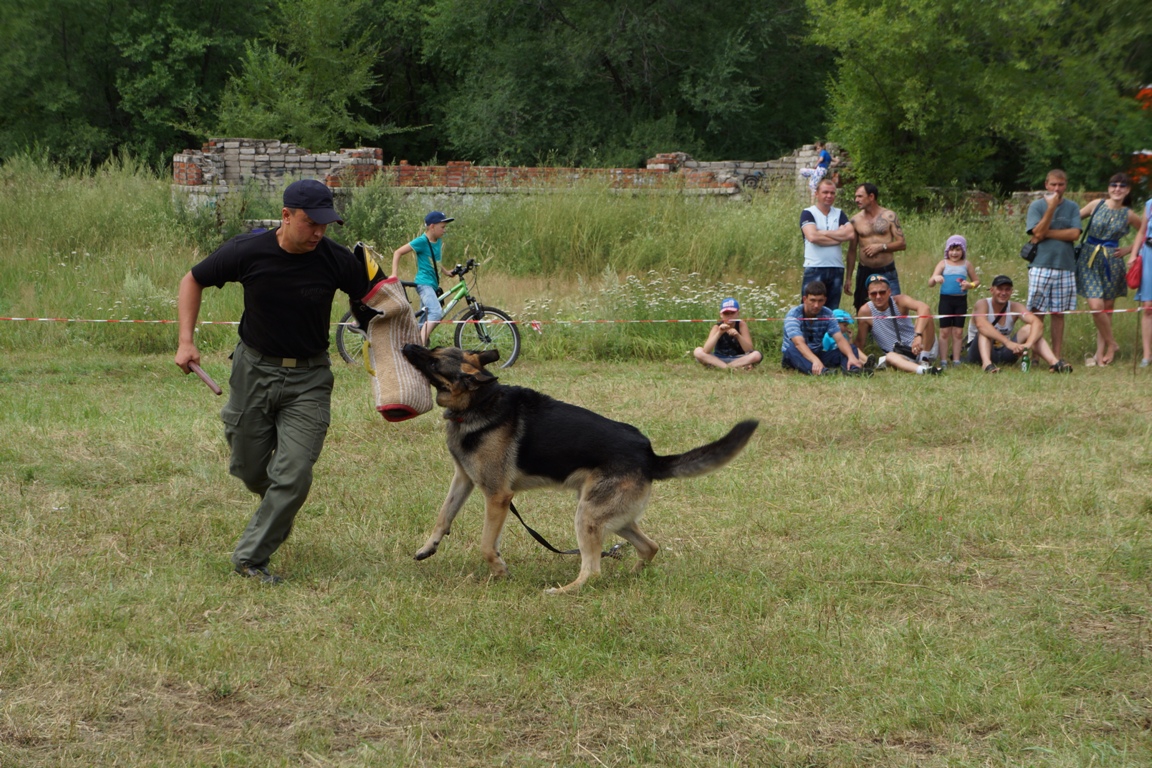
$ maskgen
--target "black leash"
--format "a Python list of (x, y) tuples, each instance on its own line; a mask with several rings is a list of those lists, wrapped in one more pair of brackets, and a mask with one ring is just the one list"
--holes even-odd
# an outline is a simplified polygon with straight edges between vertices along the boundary
[[(529, 526), (523, 519), (513, 503), (509, 502), (510, 509), (530, 535), (542, 546), (554, 553), (562, 555), (567, 555), (580, 554), (580, 549), (572, 549), (564, 551), (558, 549), (552, 545), (540, 534)], [(625, 544), (617, 543), (610, 550), (601, 553), (601, 557), (607, 557), (618, 559), (622, 557), (621, 550)]]

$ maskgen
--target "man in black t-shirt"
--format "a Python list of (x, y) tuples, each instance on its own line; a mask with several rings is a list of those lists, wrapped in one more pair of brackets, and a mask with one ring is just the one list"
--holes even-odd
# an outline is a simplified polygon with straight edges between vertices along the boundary
[(269, 556), (288, 538), (295, 516), (306, 499), (312, 482), (312, 467), (319, 456), (329, 424), (332, 377), (327, 351), (332, 302), (337, 289), (356, 300), (368, 294), (374, 282), (361, 262), (350, 251), (324, 236), (330, 222), (343, 222), (334, 208), (332, 192), (319, 180), (299, 180), (284, 191), (281, 227), (271, 231), (234, 237), (194, 267), (182, 279), (178, 293), (179, 343), (174, 362), (186, 373), (201, 357), (193, 338), (204, 288), (238, 281), (244, 288), (244, 308), (239, 327), (240, 342), (233, 352), (229, 400), (221, 413), (232, 455), (229, 470), (262, 499), (231, 556), (237, 573), (270, 584), (282, 580), (268, 571)]

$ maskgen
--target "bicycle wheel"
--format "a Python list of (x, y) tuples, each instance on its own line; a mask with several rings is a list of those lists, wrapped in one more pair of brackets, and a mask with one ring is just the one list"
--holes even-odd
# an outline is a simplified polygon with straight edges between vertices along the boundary
[(341, 319), (336, 331), (336, 345), (339, 352), (344, 361), (350, 364), (359, 365), (363, 363), (363, 343), (366, 335), (360, 329), (350, 309)]
[(482, 321), (501, 321), (493, 322), (460, 323), (455, 325), (454, 343), (457, 348), (475, 350), (497, 349), (501, 354), (501, 368), (507, 368), (514, 364), (520, 352), (520, 335), (518, 327), (507, 313), (495, 308), (481, 305), (477, 310), (462, 316), (461, 320)]

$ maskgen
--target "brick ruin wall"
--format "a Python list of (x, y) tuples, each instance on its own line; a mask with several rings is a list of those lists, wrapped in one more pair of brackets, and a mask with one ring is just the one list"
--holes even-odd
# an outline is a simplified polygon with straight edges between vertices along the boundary
[[(386, 165), (381, 148), (363, 147), (316, 154), (295, 144), (274, 140), (219, 138), (210, 140), (199, 150), (187, 150), (173, 156), (173, 188), (192, 206), (208, 204), (235, 189), (252, 185), (262, 191), (279, 192), (289, 180), (308, 178), (321, 179), (339, 195), (348, 187), (359, 185), (385, 172), (394, 186), (425, 195), (479, 195), (564, 188), (584, 183), (602, 183), (613, 189), (670, 189), (686, 194), (739, 198), (754, 178), (759, 189), (787, 187), (796, 190), (801, 199), (808, 200), (807, 183), (798, 170), (815, 166), (819, 153), (814, 145), (806, 145), (778, 159), (763, 161), (699, 161), (684, 153), (661, 153), (647, 161), (646, 168), (587, 168), (476, 166), (467, 161), (450, 161), (443, 165), (412, 165), (404, 160)], [(1043, 192), (1018, 192), (1001, 202), (985, 192), (967, 192), (967, 201), (976, 215), (989, 215), (999, 202), (1001, 212), (1009, 216), (1023, 216), (1029, 203)], [(850, 168), (836, 146), (829, 143), (829, 151), (842, 157), (840, 168)], [(1103, 193), (1089, 193), (1085, 201)]]
[(187, 195), (190, 204), (199, 204), (247, 185), (271, 191), (281, 189), (289, 179), (317, 178), (336, 190), (363, 183), (380, 173), (387, 173), (394, 186), (429, 192), (480, 194), (568, 187), (585, 182), (603, 183), (614, 189), (677, 189), (687, 193), (735, 197), (744, 189), (746, 177), (756, 176), (760, 187), (787, 183), (802, 189), (805, 184), (797, 170), (816, 164), (817, 151), (810, 144), (780, 159), (762, 162), (742, 161), (700, 162), (683, 153), (663, 153), (649, 160), (645, 168), (581, 168), (478, 166), (466, 161), (452, 161), (440, 166), (411, 165), (405, 159), (396, 164), (384, 164), (382, 149), (366, 147), (314, 154), (297, 145), (272, 139), (211, 139), (199, 150), (187, 150), (173, 156), (174, 189)]

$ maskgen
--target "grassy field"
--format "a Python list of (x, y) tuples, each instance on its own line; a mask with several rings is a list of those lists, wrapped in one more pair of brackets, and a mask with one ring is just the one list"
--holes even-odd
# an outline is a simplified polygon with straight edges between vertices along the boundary
[[(436, 557), (418, 564), (410, 557), (427, 534), (451, 473), (437, 413), (389, 426), (374, 413), (366, 374), (339, 367), (332, 428), (311, 498), (273, 564), (289, 581), (273, 589), (231, 576), (228, 556), (254, 500), (227, 472), (217, 397), (162, 356), (58, 350), (0, 355), (0, 766), (417, 765), (1144, 766), (1152, 762), (1152, 683), (1149, 664), (1152, 561), (1148, 378), (1118, 366), (1065, 376), (1007, 371), (994, 379), (970, 368), (934, 379), (884, 372), (871, 379), (806, 380), (766, 365), (749, 374), (714, 373), (687, 363), (612, 364), (523, 361), (501, 376), (639, 425), (665, 454), (715, 438), (740, 417), (764, 421), (745, 454), (713, 477), (657, 484), (644, 528), (663, 547), (652, 569), (634, 576), (628, 563), (607, 562), (602, 579), (575, 597), (546, 597), (543, 589), (572, 579), (578, 562), (544, 552), (511, 519), (501, 548), (514, 576), (491, 583), (477, 550), (482, 504), (474, 497)], [(542, 490), (519, 497), (521, 513), (552, 542), (571, 547), (571, 497)], [(210, 373), (226, 382), (225, 359), (218, 354), (205, 362)]]
[[(1152, 764), (1152, 516), (1149, 375), (1134, 368), (1134, 317), (1118, 315), (1121, 362), (1109, 368), (1081, 369), (1077, 361), (1095, 347), (1090, 319), (1070, 317), (1066, 341), (1073, 376), (964, 369), (933, 379), (884, 372), (871, 379), (807, 379), (778, 370), (778, 321), (755, 322), (752, 333), (769, 361), (748, 375), (703, 370), (688, 353), (705, 336), (701, 324), (568, 324), (574, 320), (710, 319), (722, 295), (738, 295), (750, 317), (777, 318), (799, 290), (798, 200), (763, 195), (741, 203), (577, 193), (509, 198), (460, 216), (447, 247), (491, 260), (481, 272), (480, 296), (543, 328), (525, 332), (522, 360), (500, 376), (638, 425), (664, 454), (711, 441), (745, 416), (764, 422), (747, 451), (715, 476), (657, 485), (643, 529), (663, 546), (652, 569), (634, 576), (630, 562), (606, 564), (603, 579), (575, 597), (547, 598), (543, 589), (572, 580), (579, 563), (546, 553), (511, 520), (501, 548), (513, 578), (492, 583), (478, 552), (481, 502), (472, 498), (436, 557), (418, 564), (411, 557), (427, 535), (451, 474), (437, 413), (389, 426), (375, 413), (367, 374), (340, 365), (331, 430), (311, 497), (272, 566), (289, 581), (272, 589), (230, 575), (229, 555), (254, 500), (228, 472), (217, 398), (172, 365), (176, 329), (170, 324), (0, 323), (0, 766), (549, 765), (608, 766), (1144, 766)], [(203, 215), (174, 207), (166, 182), (127, 162), (68, 177), (28, 157), (0, 165), (0, 316), (172, 320), (178, 278), (243, 217), (266, 214), (267, 201), (241, 199)], [(1007, 270), (1022, 286), (1019, 222), (944, 214), (905, 215), (910, 247), (897, 263), (909, 286), (925, 283), (947, 234), (967, 234), (983, 277)], [(355, 198), (342, 238), (402, 242), (420, 215), (382, 187)], [(557, 545), (573, 546), (572, 497), (542, 490), (517, 499), (529, 522)], [(206, 324), (198, 335), (207, 370), (224, 384), (235, 327)], [(201, 320), (238, 320), (239, 289), (207, 293)]]

